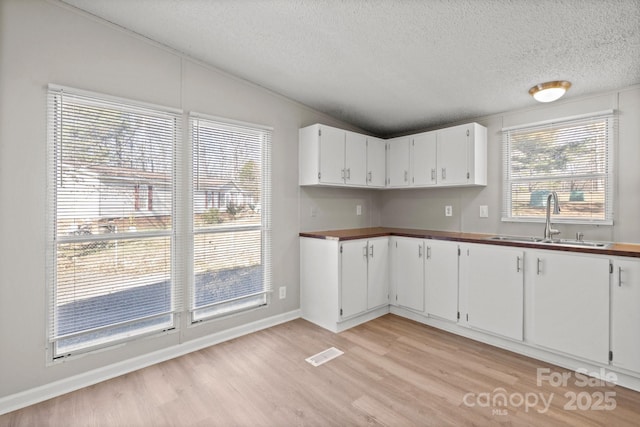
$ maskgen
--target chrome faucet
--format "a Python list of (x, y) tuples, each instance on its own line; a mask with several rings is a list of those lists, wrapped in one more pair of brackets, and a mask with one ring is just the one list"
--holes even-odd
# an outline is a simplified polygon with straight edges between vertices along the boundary
[(546, 212), (546, 220), (544, 232), (544, 239), (551, 239), (555, 235), (560, 234), (559, 230), (551, 228), (550, 217), (551, 213), (550, 209), (551, 199), (553, 199), (554, 205), (554, 209), (553, 214), (560, 214), (560, 209), (558, 201), (557, 193), (554, 191), (549, 193), (547, 197)]

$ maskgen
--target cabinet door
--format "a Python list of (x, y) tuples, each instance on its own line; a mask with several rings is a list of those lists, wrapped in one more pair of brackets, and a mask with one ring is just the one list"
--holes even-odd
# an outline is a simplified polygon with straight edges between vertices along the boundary
[(437, 181), (436, 151), (437, 141), (436, 132), (430, 132), (416, 135), (412, 138), (411, 149), (411, 167), (412, 179), (410, 184), (413, 186), (422, 186), (435, 185)]
[(533, 252), (535, 271), (531, 272), (533, 282), (533, 340), (536, 344), (590, 360), (608, 364), (609, 335), (609, 260), (605, 258), (580, 255), (564, 254), (548, 251)]
[(386, 164), (385, 141), (378, 138), (367, 137), (367, 185), (373, 187), (385, 187), (386, 175)]
[(449, 242), (430, 240), (426, 240), (425, 276), (426, 312), (430, 315), (453, 321), (457, 321), (458, 305), (458, 244), (453, 242)]
[(640, 373), (640, 261), (629, 259), (615, 260), (614, 264), (611, 294), (611, 317), (612, 321), (611, 330), (611, 347), (613, 359), (612, 364), (616, 366)]
[(368, 243), (368, 276), (367, 309), (370, 309), (389, 304), (389, 243), (389, 239), (385, 237), (381, 238), (370, 239)]
[(367, 137), (364, 135), (346, 131), (345, 148), (345, 182), (347, 185), (358, 186), (366, 186), (367, 164)]
[(320, 151), (319, 161), (320, 167), (320, 182), (330, 184), (344, 184), (345, 154), (345, 131), (343, 130), (326, 126), (321, 126), (320, 129), (321, 134), (319, 147)]
[(438, 132), (437, 151), (438, 179), (440, 184), (445, 185), (464, 184), (468, 182), (467, 174), (468, 172), (468, 149), (471, 131), (469, 125), (462, 125), (444, 129)]
[(368, 249), (366, 240), (355, 240), (341, 243), (341, 290), (340, 294), (341, 298), (340, 305), (342, 318), (346, 318), (360, 313), (366, 311), (367, 299), (367, 253)]
[(387, 178), (389, 187), (404, 187), (409, 185), (409, 157), (410, 139), (407, 137), (393, 139), (388, 142), (388, 174)]
[(517, 340), (523, 341), (523, 324), (524, 278), (523, 274), (524, 258), (524, 252), (517, 249), (486, 245), (469, 245), (467, 253), (468, 258), (467, 267), (468, 322), (469, 326)]
[(396, 305), (421, 312), (424, 311), (424, 245), (423, 240), (410, 238), (397, 238), (395, 241), (394, 256), (395, 263), (394, 267), (396, 298)]

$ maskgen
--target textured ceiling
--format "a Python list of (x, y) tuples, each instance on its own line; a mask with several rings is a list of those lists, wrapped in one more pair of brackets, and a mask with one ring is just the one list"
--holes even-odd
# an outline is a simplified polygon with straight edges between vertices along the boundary
[(381, 136), (387, 136), (535, 105), (527, 90), (535, 84), (564, 78), (574, 84), (565, 97), (573, 97), (640, 84), (640, 0), (271, 0), (62, 0), (69, 4), (166, 45), (225, 71), (255, 83)]

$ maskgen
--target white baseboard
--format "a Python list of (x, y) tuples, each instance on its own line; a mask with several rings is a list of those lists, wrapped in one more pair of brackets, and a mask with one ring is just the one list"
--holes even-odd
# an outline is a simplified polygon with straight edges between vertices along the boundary
[(171, 359), (229, 340), (302, 317), (299, 309), (289, 312), (263, 319), (170, 347), (70, 377), (24, 391), (0, 398), (0, 415), (38, 403), (91, 385)]

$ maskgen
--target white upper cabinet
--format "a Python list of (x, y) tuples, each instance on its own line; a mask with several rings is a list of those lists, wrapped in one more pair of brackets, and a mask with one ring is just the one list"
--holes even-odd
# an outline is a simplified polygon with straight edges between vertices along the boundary
[(387, 149), (387, 187), (391, 188), (398, 187), (406, 187), (409, 185), (410, 151), (410, 137), (401, 137), (388, 140)]
[(333, 185), (344, 185), (344, 145), (347, 131), (317, 124), (299, 129), (299, 185), (318, 185), (322, 184)]
[(319, 127), (317, 137), (318, 137), (320, 182), (336, 184), (340, 184), (344, 183), (344, 161), (345, 155), (344, 148), (346, 131), (324, 126)]
[(439, 130), (385, 140), (318, 124), (299, 129), (299, 185), (327, 185), (353, 187), (394, 188), (444, 186), (464, 186), (487, 185), (487, 129), (476, 123), (472, 123)]
[(366, 137), (367, 151), (367, 168), (366, 181), (368, 187), (381, 188), (385, 188), (386, 178), (386, 143), (383, 139), (371, 137)]
[(345, 151), (344, 159), (344, 183), (350, 186), (365, 186), (367, 175), (367, 136), (349, 131), (346, 131), (346, 135), (344, 147)]
[(322, 185), (355, 186), (362, 187), (366, 186), (367, 172), (367, 136), (324, 125), (316, 124), (299, 130), (299, 185)]
[(412, 136), (411, 149), (411, 186), (431, 186), (437, 184), (437, 166), (436, 162), (437, 154), (437, 136), (436, 132), (428, 132)]
[(437, 178), (439, 186), (462, 186), (487, 185), (487, 129), (475, 123), (462, 125), (439, 130), (437, 134)]

